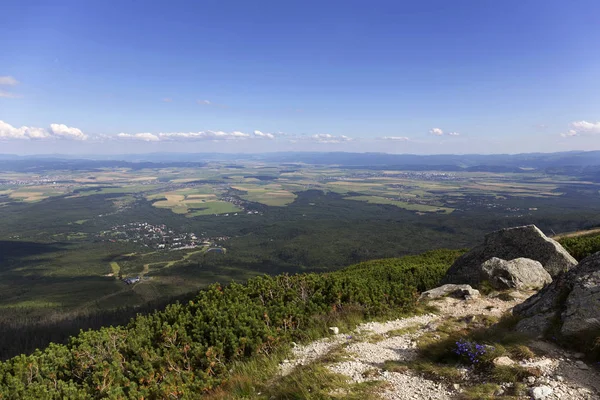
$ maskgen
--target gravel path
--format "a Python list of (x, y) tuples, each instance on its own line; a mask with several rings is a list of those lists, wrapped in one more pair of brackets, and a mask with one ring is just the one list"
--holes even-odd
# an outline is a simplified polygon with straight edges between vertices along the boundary
[[(327, 365), (331, 371), (347, 376), (351, 382), (384, 381), (388, 384), (380, 394), (383, 400), (437, 400), (456, 399), (461, 388), (427, 379), (413, 371), (399, 372), (384, 371), (382, 367), (386, 361), (410, 361), (417, 356), (415, 340), (425, 332), (433, 330), (447, 317), (462, 317), (470, 315), (485, 315), (500, 316), (531, 294), (514, 292), (512, 301), (484, 297), (467, 301), (450, 298), (439, 299), (430, 303), (441, 311), (437, 314), (430, 314), (383, 322), (370, 322), (359, 325), (352, 334), (339, 334), (293, 349), (293, 359), (284, 361), (281, 367), (281, 374), (287, 374), (299, 365), (306, 365), (340, 347), (349, 355), (347, 360)], [(531, 347), (544, 353), (544, 357), (537, 357), (521, 364), (525, 367), (535, 367), (542, 372), (541, 376), (528, 378), (525, 382), (531, 394), (535, 390), (548, 392), (544, 400), (600, 400), (600, 374), (598, 370), (580, 360), (583, 355), (574, 354), (543, 341), (534, 341)], [(411, 328), (408, 333), (398, 335), (394, 331)], [(524, 399), (534, 398), (527, 395)]]

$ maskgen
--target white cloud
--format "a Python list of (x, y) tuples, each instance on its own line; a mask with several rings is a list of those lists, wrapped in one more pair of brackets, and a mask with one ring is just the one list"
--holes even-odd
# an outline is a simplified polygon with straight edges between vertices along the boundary
[(165, 102), (171, 102), (173, 101), (172, 98), (170, 98), (166, 97), (168, 98), (163, 98), (162, 101)]
[(577, 136), (578, 134), (578, 132), (572, 129), (566, 132), (567, 133), (562, 133), (560, 134), (561, 136), (566, 138), (567, 137)]
[(571, 123), (571, 129), (581, 134), (599, 134), (600, 132), (600, 122), (592, 123), (593, 122), (581, 121), (578, 121)]
[(50, 134), (46, 129), (42, 128), (31, 127), (27, 127), (27, 136), (31, 139), (45, 139), (50, 137), (51, 135)]
[(336, 136), (329, 134), (316, 134), (311, 136), (311, 139), (319, 143), (339, 143), (351, 141), (353, 139), (344, 135)]
[(10, 76), (0, 76), (0, 85), (13, 86), (15, 86), (19, 84), (19, 80), (18, 82), (14, 77)]
[(50, 131), (55, 137), (68, 139), (79, 140), (85, 140), (88, 138), (79, 128), (69, 127), (63, 124), (50, 124)]
[(0, 121), (0, 139), (18, 139), (31, 140), (54, 139), (66, 139), (83, 140), (87, 139), (87, 135), (83, 134), (78, 128), (71, 128), (61, 124), (52, 124), (50, 129), (24, 126), (17, 128), (3, 121)]
[(401, 141), (405, 142), (411, 140), (407, 137), (397, 136), (388, 136), (380, 138), (383, 140), (394, 141)]
[(600, 122), (595, 123), (582, 120), (583, 121), (575, 121), (570, 124), (570, 129), (565, 133), (559, 134), (563, 137), (586, 136), (600, 134)]
[(250, 135), (242, 132), (236, 131), (232, 132), (214, 131), (202, 131), (200, 132), (196, 132), (184, 133), (180, 132), (170, 133), (159, 133), (160, 140), (234, 140), (245, 139), (250, 138)]
[(16, 94), (13, 93), (0, 90), (0, 98), (19, 98), (23, 96)]
[(159, 137), (151, 133), (139, 133), (133, 134), (123, 133), (119, 133), (117, 136), (118, 138), (128, 140), (137, 140), (142, 141), (151, 142), (160, 141)]
[[(19, 84), (19, 80), (18, 82), (14, 77), (10, 76), (0, 76), (0, 86), (15, 86)], [(0, 98), (19, 98), (23, 96), (13, 93), (2, 90), (0, 90)]]
[(212, 103), (208, 100), (198, 100), (197, 103), (203, 105), (209, 105)]
[(275, 138), (274, 134), (270, 133), (264, 133), (258, 130), (255, 130), (253, 133), (256, 138), (260, 138), (269, 139), (271, 140)]
[(450, 136), (458, 136), (461, 134), (457, 132), (450, 132), (446, 133), (440, 128), (433, 128), (428, 132), (431, 134), (437, 136), (441, 136), (445, 135)]
[(27, 133), (29, 129), (28, 127), (15, 128), (11, 125), (0, 120), (0, 139), (27, 139), (29, 138)]

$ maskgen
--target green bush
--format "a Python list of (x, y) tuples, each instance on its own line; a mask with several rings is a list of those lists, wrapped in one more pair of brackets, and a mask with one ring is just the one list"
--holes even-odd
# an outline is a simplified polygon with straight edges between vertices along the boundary
[(362, 263), (333, 273), (268, 276), (253, 278), (245, 284), (212, 285), (187, 304), (176, 303), (159, 312), (134, 318), (126, 327), (110, 327), (82, 332), (66, 345), (51, 345), (30, 355), (21, 355), (0, 364), (0, 399), (103, 398), (195, 398), (225, 383), (232, 363), (259, 354), (269, 354), (295, 340), (307, 338), (310, 332), (325, 332), (331, 318), (351, 312), (369, 318), (414, 310), (418, 292), (435, 286), (455, 259), (460, 255), (461, 251), (439, 250), (420, 255)]
[(559, 240), (560, 244), (577, 260), (580, 261), (588, 256), (600, 251), (600, 234), (594, 233), (596, 234), (591, 234), (574, 237), (567, 237)]

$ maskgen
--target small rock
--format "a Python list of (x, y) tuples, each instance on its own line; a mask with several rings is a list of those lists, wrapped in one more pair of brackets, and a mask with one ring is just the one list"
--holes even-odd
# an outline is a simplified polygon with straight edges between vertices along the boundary
[(448, 284), (441, 286), (422, 293), (420, 297), (419, 296), (419, 301), (430, 299), (436, 299), (441, 297), (448, 296), (466, 300), (469, 300), (480, 297), (480, 292), (469, 285), (463, 285)]
[(500, 356), (502, 357), (498, 357), (493, 360), (493, 364), (497, 366), (510, 366), (514, 364), (515, 363), (513, 360), (506, 356)]
[(546, 386), (539, 386), (537, 387), (536, 387), (531, 390), (531, 394), (534, 400), (541, 400), (546, 398), (552, 394), (554, 390), (550, 387)]
[(585, 354), (581, 353), (578, 352), (578, 353), (573, 354), (573, 357), (579, 359), (583, 359), (585, 356)]
[(429, 323), (424, 327), (425, 330), (430, 331), (435, 331), (439, 327), (440, 323), (435, 321), (433, 321)]
[(533, 385), (535, 383), (536, 379), (534, 376), (530, 376), (526, 378), (527, 383), (531, 385)]
[(339, 328), (337, 327), (330, 327), (329, 330), (335, 335), (339, 334)]
[(556, 378), (555, 379), (560, 382), (563, 382), (564, 381), (564, 377), (560, 376), (562, 375), (558, 375), (554, 377)]
[(454, 390), (458, 390), (456, 391), (460, 390), (460, 385), (456, 383), (454, 384), (453, 385)]
[(577, 367), (582, 370), (589, 370), (589, 368), (585, 363), (581, 362), (582, 363), (578, 362), (577, 363)]

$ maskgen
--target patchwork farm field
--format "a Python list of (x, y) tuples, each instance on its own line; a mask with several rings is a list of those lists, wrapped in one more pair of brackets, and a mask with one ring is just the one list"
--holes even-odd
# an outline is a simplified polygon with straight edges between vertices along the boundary
[(447, 213), (451, 213), (454, 209), (446, 207), (439, 207), (431, 205), (414, 203), (410, 203), (401, 201), (393, 200), (389, 198), (374, 196), (350, 196), (345, 198), (346, 200), (365, 201), (369, 203), (378, 204), (384, 204), (393, 205), (397, 207), (412, 211), (425, 212)]
[(245, 193), (240, 195), (240, 197), (246, 200), (263, 204), (269, 206), (285, 206), (291, 203), (295, 200), (296, 196), (293, 192), (289, 191), (283, 189), (282, 185), (278, 184), (268, 184), (263, 186), (259, 185), (245, 185), (233, 186), (231, 188)]

